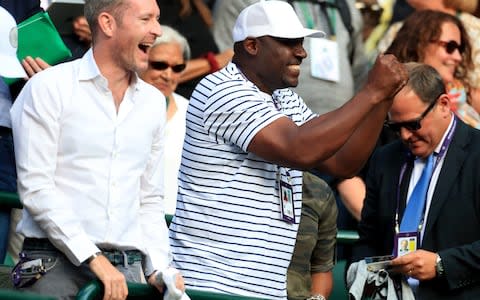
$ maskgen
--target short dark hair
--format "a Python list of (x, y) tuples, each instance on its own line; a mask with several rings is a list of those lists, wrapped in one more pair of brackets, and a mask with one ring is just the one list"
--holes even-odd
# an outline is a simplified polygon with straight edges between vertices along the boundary
[(96, 41), (95, 40), (95, 36), (98, 30), (98, 17), (100, 13), (105, 12), (112, 14), (117, 22), (121, 22), (123, 14), (128, 7), (126, 7), (123, 9), (118, 9), (125, 4), (125, 0), (86, 0), (84, 7), (84, 15), (88, 23), (92, 33), (92, 42)]
[(406, 68), (408, 72), (409, 78), (406, 86), (415, 92), (416, 95), (425, 103), (429, 104), (437, 100), (439, 96), (446, 93), (446, 88), (444, 83), (440, 75), (436, 69), (426, 64), (413, 62), (405, 64)]

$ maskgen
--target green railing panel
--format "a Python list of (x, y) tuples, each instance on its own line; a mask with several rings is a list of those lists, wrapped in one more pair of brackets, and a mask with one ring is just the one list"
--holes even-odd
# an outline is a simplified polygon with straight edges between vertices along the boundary
[(5, 300), (54, 300), (57, 298), (53, 297), (47, 296), (42, 296), (32, 293), (23, 292), (15, 290), (9, 289), (2, 289), (4, 288), (0, 289), (0, 299)]
[(17, 208), (21, 209), (23, 207), (20, 201), (19, 197), (17, 193), (4, 192), (0, 191), (0, 207)]
[[(140, 299), (144, 300), (155, 299), (162, 299), (162, 294), (155, 288), (147, 284), (135, 283), (127, 283), (129, 294), (128, 299)], [(215, 293), (190, 289), (185, 292), (193, 300), (261, 300), (261, 298), (248, 297), (235, 295)], [(94, 280), (83, 287), (78, 293), (76, 299), (79, 300), (93, 300), (97, 295), (101, 295), (103, 292), (103, 287), (100, 281)]]
[(346, 245), (355, 243), (359, 238), (358, 232), (354, 230), (338, 230), (337, 235), (337, 244), (339, 244)]

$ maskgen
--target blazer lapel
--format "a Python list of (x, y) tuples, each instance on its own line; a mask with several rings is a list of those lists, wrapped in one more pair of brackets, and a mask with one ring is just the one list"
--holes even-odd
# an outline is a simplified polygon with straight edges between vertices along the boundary
[(447, 151), (442, 168), (440, 172), (438, 180), (436, 184), (435, 189), (430, 206), (428, 217), (423, 240), (428, 235), (436, 221), (444, 202), (450, 197), (449, 192), (452, 186), (455, 182), (454, 178), (456, 178), (462, 167), (466, 156), (465, 146), (469, 143), (470, 139), (469, 134), (469, 130), (463, 122), (457, 119), (457, 127), (455, 130), (454, 137)]

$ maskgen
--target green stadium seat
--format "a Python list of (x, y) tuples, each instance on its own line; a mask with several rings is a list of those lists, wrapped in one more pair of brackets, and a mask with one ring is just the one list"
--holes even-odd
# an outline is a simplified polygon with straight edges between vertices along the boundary
[(23, 207), (19, 199), (19, 197), (17, 193), (5, 192), (0, 191), (0, 207), (17, 208), (21, 209)]

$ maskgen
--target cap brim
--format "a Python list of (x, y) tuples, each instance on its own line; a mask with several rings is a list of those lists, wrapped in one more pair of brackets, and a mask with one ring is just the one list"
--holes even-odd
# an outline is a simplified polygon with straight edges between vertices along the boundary
[(21, 64), (16, 57), (7, 56), (3, 55), (0, 55), (1, 66), (0, 70), (0, 74), (2, 77), (11, 78), (23, 78), (28, 77), (24, 69)]
[(305, 28), (301, 28), (303, 29), (295, 32), (287, 33), (283, 32), (278, 34), (272, 33), (269, 34), (269, 35), (280, 38), (292, 39), (308, 37), (320, 38), (324, 38), (326, 35), (323, 31)]
[(322, 38), (326, 37), (326, 33), (320, 30), (316, 30), (305, 28), (304, 30), (310, 33), (307, 33), (309, 34), (304, 36), (307, 37)]

